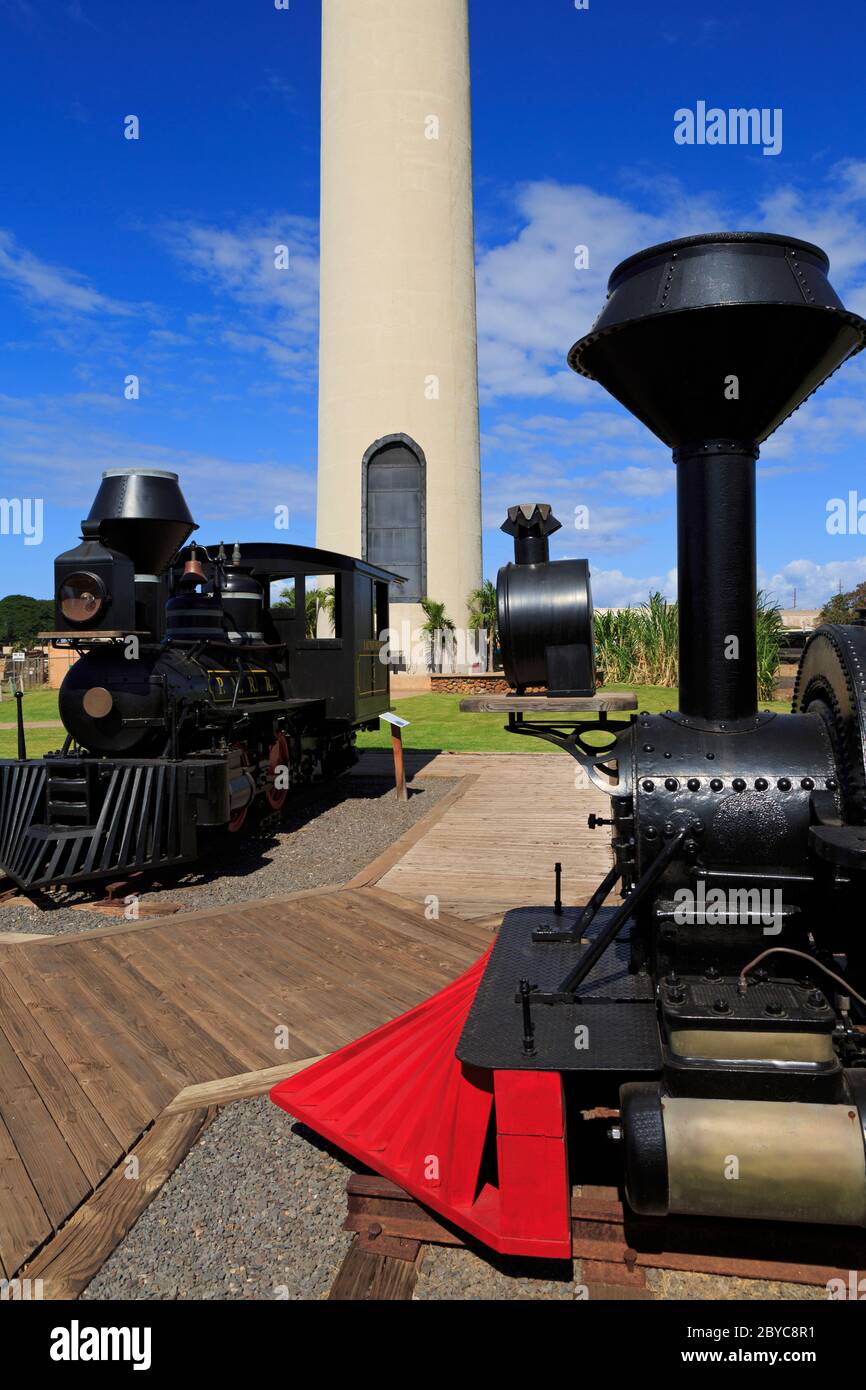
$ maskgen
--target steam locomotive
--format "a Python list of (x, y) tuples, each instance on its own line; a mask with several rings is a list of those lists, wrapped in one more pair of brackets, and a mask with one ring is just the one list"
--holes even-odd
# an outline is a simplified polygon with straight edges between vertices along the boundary
[[(389, 709), (389, 670), (380, 657), (388, 622), (390, 573), (359, 560), (307, 547), (269, 543), (237, 545), (185, 545), (196, 528), (174, 473), (135, 468), (106, 471), (77, 545), (55, 560), (55, 629), (45, 637), (78, 653), (59, 690), (60, 717), (67, 733), (62, 749), (37, 760), (0, 761), (0, 870), (26, 889), (186, 864), (198, 856), (200, 831), (240, 832), (254, 810), (277, 817), (292, 794), (319, 777), (336, 775), (354, 762), (357, 731), (378, 728), (378, 716)], [(327, 576), (333, 609), (321, 635), (307, 635), (306, 581)], [(284, 581), (291, 601), (272, 606), (272, 585)]]
[[(586, 1167), (598, 1114), (611, 1116), (606, 1171), (622, 1177), (628, 1204), (644, 1219), (678, 1216), (866, 1227), (866, 937), (862, 913), (866, 863), (866, 624), (819, 627), (804, 646), (791, 713), (759, 712), (757, 696), (755, 478), (759, 445), (866, 341), (866, 321), (846, 310), (828, 282), (829, 259), (812, 244), (768, 233), (695, 236), (649, 248), (614, 269), (602, 315), (569, 354), (573, 370), (603, 385), (674, 452), (678, 489), (679, 710), (634, 716), (626, 726), (516, 710), (508, 716), (513, 733), (557, 741), (609, 797), (612, 817), (589, 822), (612, 827), (612, 867), (587, 905), (577, 910), (531, 906), (507, 914), (489, 955), (433, 1000), (274, 1090), (273, 1100), (465, 1231), (504, 1254), (568, 1257), (571, 1253), (571, 1181), (599, 1181)], [(593, 689), (591, 602), (585, 565), (549, 559), (548, 538), (558, 524), (548, 508), (530, 505), (508, 514), (516, 560), (499, 578), (500, 641), (506, 669), (518, 690), (541, 682), (552, 695), (585, 695)]]

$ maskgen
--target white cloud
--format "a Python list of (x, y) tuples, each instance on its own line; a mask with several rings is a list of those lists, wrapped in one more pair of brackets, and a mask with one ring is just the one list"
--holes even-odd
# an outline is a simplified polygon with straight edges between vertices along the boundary
[(806, 559), (791, 560), (770, 577), (761, 571), (758, 583), (783, 607), (793, 607), (795, 589), (797, 608), (821, 608), (841, 587), (843, 592), (849, 592), (866, 579), (866, 555), (858, 558), (820, 563)]
[[(585, 186), (567, 186), (548, 181), (527, 184), (516, 191), (516, 207), (523, 225), (516, 237), (506, 244), (481, 249), (478, 260), (479, 370), (483, 397), (488, 400), (505, 395), (529, 397), (552, 396), (568, 399), (601, 399), (601, 389), (579, 381), (565, 366), (566, 351), (590, 328), (604, 303), (608, 276), (615, 265), (637, 249), (674, 236), (687, 235), (725, 222), (721, 213), (710, 214), (706, 197), (688, 198), (678, 192), (660, 216), (644, 212), (622, 199), (601, 194)], [(576, 247), (587, 246), (590, 265), (584, 270), (575, 268)]]
[(661, 592), (669, 601), (675, 601), (677, 592), (677, 568), (669, 570), (666, 574), (636, 578), (626, 575), (619, 569), (605, 570), (592, 566), (593, 601), (596, 608), (639, 606), (646, 602), (652, 592)]
[(308, 467), (271, 457), (217, 455), (201, 450), (168, 447), (128, 437), (115, 427), (85, 423), (71, 411), (89, 400), (86, 396), (18, 401), (0, 396), (0, 456), (7, 489), (18, 484), (27, 495), (38, 489), (50, 505), (79, 508), (86, 515), (104, 469), (111, 467), (153, 467), (177, 472), (193, 513), (200, 522), (249, 518), (253, 496), (256, 510), (268, 511), (277, 506), (289, 506), (290, 514), (307, 517), (314, 515), (316, 491), (315, 469), (312, 461)]
[(18, 245), (13, 235), (8, 231), (0, 230), (0, 278), (6, 281), (31, 304), (52, 311), (62, 317), (91, 316), (131, 317), (150, 310), (146, 307), (123, 302), (104, 295), (92, 287), (84, 276), (73, 270), (48, 264)]
[[(866, 161), (847, 161), (834, 166), (822, 189), (780, 186), (750, 207), (727, 206), (711, 193), (687, 193), (676, 180), (637, 172), (630, 176), (629, 186), (645, 205), (660, 209), (647, 212), (625, 197), (604, 196), (588, 186), (539, 181), (518, 188), (514, 200), (521, 228), (508, 243), (480, 248), (478, 261), (479, 366), (483, 398), (489, 402), (503, 396), (593, 401), (594, 386), (581, 398), (564, 363), (568, 348), (589, 330), (604, 303), (608, 276), (618, 262), (649, 244), (711, 230), (781, 231), (816, 243), (830, 254), (832, 281), (852, 310), (866, 312)], [(588, 247), (589, 269), (575, 269), (575, 248)]]
[[(215, 291), (221, 342), (242, 353), (264, 353), (286, 379), (305, 383), (315, 378), (318, 320), (318, 227), (314, 220), (289, 214), (274, 215), (257, 222), (249, 222), (230, 229), (190, 222), (165, 223), (158, 236), (175, 258), (197, 278), (208, 282)], [(276, 247), (288, 247), (288, 268), (276, 268)], [(221, 298), (231, 302), (231, 313), (227, 315), (220, 305)]]
[(601, 485), (607, 485), (615, 490), (631, 496), (640, 497), (660, 496), (676, 487), (676, 473), (672, 464), (665, 467), (653, 468), (644, 468), (630, 467), (615, 471), (609, 470), (600, 474), (598, 480)]

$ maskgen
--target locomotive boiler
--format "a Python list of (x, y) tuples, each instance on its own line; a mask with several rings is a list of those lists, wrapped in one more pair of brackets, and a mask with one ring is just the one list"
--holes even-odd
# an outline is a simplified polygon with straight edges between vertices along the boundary
[[(570, 1182), (586, 1178), (586, 1137), (599, 1110), (618, 1115), (607, 1150), (633, 1210), (650, 1218), (675, 1214), (866, 1227), (866, 963), (862, 907), (866, 857), (866, 625), (821, 626), (804, 647), (790, 714), (760, 710), (757, 696), (755, 479), (759, 445), (866, 341), (866, 321), (845, 309), (828, 281), (828, 258), (814, 245), (777, 235), (733, 233), (689, 237), (642, 251), (614, 269), (602, 314), (568, 356), (573, 370), (601, 384), (672, 450), (678, 479), (679, 708), (617, 724), (607, 717), (539, 719), (545, 696), (508, 716), (513, 732), (559, 742), (610, 800), (611, 818), (589, 822), (612, 827), (612, 867), (587, 905), (573, 911), (528, 906), (507, 915), (487, 959), (421, 1009), (274, 1091), (274, 1099), (466, 1231), (506, 1254), (570, 1255)], [(557, 523), (545, 506), (510, 511), (517, 561), (500, 574), (499, 605), (504, 666), (517, 689), (536, 683), (560, 694), (584, 694), (592, 649), (592, 611), (585, 576), (548, 557), (546, 539)], [(416, 1094), (405, 1083), (393, 1135), (363, 1131), (351, 1081), (393, 1050), (395, 1072), (415, 1046)], [(377, 1110), (397, 1114), (387, 1086), (377, 1093)], [(448, 1154), (431, 1182), (423, 1159)]]
[[(306, 547), (261, 543), (184, 547), (196, 527), (173, 473), (141, 469), (113, 469), (105, 472), (78, 545), (55, 560), (55, 628), (45, 637), (76, 654), (59, 692), (59, 711), (67, 735), (62, 749), (41, 759), (0, 762), (0, 869), (25, 889), (188, 863), (198, 855), (200, 831), (241, 831), (253, 810), (276, 818), (292, 795), (319, 777), (338, 773), (354, 762), (357, 730), (378, 727), (378, 716), (389, 708), (389, 668), (379, 659), (388, 622), (388, 588), (394, 576), (358, 560)], [(307, 634), (306, 585), (328, 577), (332, 618), (319, 636)], [(286, 583), (290, 602), (271, 604), (273, 585)]]

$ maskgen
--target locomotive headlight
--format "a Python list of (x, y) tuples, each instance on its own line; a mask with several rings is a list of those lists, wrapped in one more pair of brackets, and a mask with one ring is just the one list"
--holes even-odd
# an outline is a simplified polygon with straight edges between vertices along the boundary
[(59, 590), (59, 599), (61, 611), (65, 619), (73, 624), (82, 626), (96, 621), (105, 609), (108, 597), (105, 585), (98, 576), (84, 572), (77, 572), (64, 579)]

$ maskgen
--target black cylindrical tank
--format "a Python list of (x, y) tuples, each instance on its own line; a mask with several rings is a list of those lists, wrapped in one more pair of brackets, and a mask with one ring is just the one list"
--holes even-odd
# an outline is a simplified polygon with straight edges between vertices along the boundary
[(594, 689), (594, 671), (591, 657), (593, 612), (588, 561), (577, 559), (525, 565), (509, 564), (500, 571), (498, 582), (498, 627), (504, 670), (509, 683), (515, 687), (552, 685), (549, 661), (551, 650), (584, 647), (587, 653), (580, 685)]
[(190, 589), (182, 590), (165, 604), (166, 622), (166, 637), (171, 641), (225, 641), (227, 636), (225, 615), (220, 593), (200, 593)]
[(187, 659), (183, 652), (143, 648), (139, 657), (128, 656), (124, 645), (106, 645), (92, 648), (70, 667), (59, 692), (59, 712), (65, 728), (80, 745), (92, 753), (141, 756), (162, 750), (168, 735), (168, 695), (171, 691), (180, 700), (194, 694), (204, 683), (201, 669)]
[(262, 586), (246, 571), (232, 567), (226, 570), (221, 595), (223, 608), (227, 621), (227, 636), (232, 643), (263, 642), (263, 619), (264, 597)]

